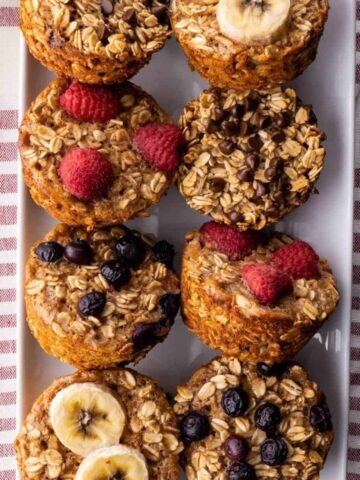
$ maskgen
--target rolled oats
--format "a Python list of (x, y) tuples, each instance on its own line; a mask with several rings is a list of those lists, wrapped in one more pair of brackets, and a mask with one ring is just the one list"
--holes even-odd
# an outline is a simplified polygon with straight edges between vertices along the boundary
[(267, 225), (274, 223), (306, 201), (312, 191), (323, 166), (325, 150), (319, 147), (323, 135), (309, 106), (304, 106), (291, 88), (283, 90), (279, 87), (267, 92), (252, 92), (238, 93), (233, 90), (209, 89), (186, 106), (180, 121), (187, 142), (178, 176), (178, 186), (190, 207), (205, 215), (210, 215), (218, 222), (235, 225), (240, 229), (262, 229)]
[[(286, 480), (292, 478), (306, 479), (315, 478), (322, 469), (333, 439), (332, 428), (320, 432), (311, 424), (309, 410), (315, 405), (325, 405), (326, 401), (318, 386), (308, 378), (306, 371), (296, 364), (290, 364), (280, 379), (273, 377), (264, 378), (259, 375), (256, 364), (246, 363), (241, 364), (241, 373), (237, 377), (236, 388), (244, 389), (249, 399), (249, 408), (238, 417), (228, 416), (222, 406), (223, 391), (217, 390), (209, 397), (203, 398), (199, 393), (204, 385), (208, 384), (215, 377), (232, 373), (234, 363), (240, 363), (237, 359), (221, 357), (216, 359), (196, 371), (185, 386), (181, 386), (179, 390), (188, 389), (192, 394), (188, 401), (181, 397), (181, 402), (174, 405), (181, 408), (178, 414), (180, 420), (190, 412), (198, 412), (207, 417), (210, 425), (210, 431), (203, 439), (186, 443), (183, 456), (187, 478), (206, 478), (215, 480), (226, 478), (226, 472), (232, 462), (225, 454), (224, 441), (231, 435), (236, 434), (245, 440), (249, 447), (249, 452), (244, 461), (255, 468), (256, 478)], [(261, 447), (268, 435), (255, 426), (255, 413), (259, 406), (270, 402), (270, 398), (279, 398), (278, 405), (282, 419), (276, 434), (283, 438), (287, 447), (287, 456), (283, 463), (272, 467), (262, 458)], [(285, 395), (283, 385), (294, 385), (301, 391), (299, 395), (289, 397)], [(262, 382), (265, 386), (264, 398), (259, 398), (257, 394), (258, 384)], [(311, 399), (304, 397), (304, 392), (309, 389), (314, 390), (314, 395)]]

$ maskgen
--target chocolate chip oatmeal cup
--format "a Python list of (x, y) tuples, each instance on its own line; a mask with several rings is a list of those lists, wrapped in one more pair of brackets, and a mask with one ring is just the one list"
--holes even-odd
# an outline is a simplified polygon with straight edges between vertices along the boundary
[(178, 174), (178, 186), (188, 205), (204, 215), (209, 215), (216, 221), (235, 226), (240, 230), (259, 229), (276, 222), (305, 202), (312, 192), (323, 167), (325, 152), (322, 142), (325, 137), (317, 125), (317, 120), (310, 106), (304, 105), (291, 88), (283, 89), (278, 87), (269, 92), (254, 92), (238, 93), (234, 91), (212, 88), (203, 92), (186, 106), (180, 120), (186, 141)]
[(188, 59), (190, 66), (196, 70), (212, 85), (242, 91), (253, 89), (268, 89), (280, 84), (291, 81), (299, 75), (314, 61), (327, 18), (329, 7), (329, 0), (211, 0), (204, 2), (200, 0), (172, 0), (172, 24), (174, 32)]
[(169, 24), (167, 2), (162, 0), (91, 0), (71, 1), (51, 0), (20, 0), (20, 25), (31, 54), (46, 67), (60, 76), (66, 76), (85, 83), (107, 83), (120, 82), (131, 78), (151, 59), (152, 55), (163, 47), (171, 32)]
[(158, 203), (171, 184), (178, 164), (177, 148), (184, 141), (181, 131), (171, 123), (170, 119), (151, 96), (138, 87), (130, 83), (102, 87), (73, 83), (64, 79), (58, 79), (49, 84), (39, 95), (29, 108), (21, 124), (19, 143), (25, 181), (35, 202), (45, 209), (52, 216), (68, 225), (105, 226), (122, 223), (135, 216), (148, 216), (147, 208)]
[(335, 309), (339, 300), (335, 279), (326, 260), (320, 258), (310, 245), (300, 240), (296, 240), (283, 233), (240, 232), (235, 228), (209, 221), (198, 230), (187, 234), (183, 255), (181, 287), (183, 318), (189, 329), (211, 348), (219, 350), (226, 356), (235, 356), (244, 361), (278, 362), (290, 359), (309, 341)]
[(164, 394), (152, 379), (129, 369), (117, 368), (100, 371), (84, 371), (56, 379), (37, 399), (26, 419), (15, 443), (18, 464), (23, 480), (63, 479), (90, 480), (98, 478), (108, 479), (145, 480), (178, 480), (179, 466), (178, 456), (183, 447), (180, 441), (174, 413)]
[(242, 480), (270, 479), (287, 480), (295, 478), (303, 480), (319, 480), (319, 472), (323, 467), (334, 438), (331, 416), (324, 395), (317, 384), (310, 380), (305, 369), (297, 364), (290, 365), (280, 364), (274, 365), (241, 363), (237, 358), (217, 358), (195, 372), (186, 384), (178, 387), (177, 403), (174, 408), (179, 418), (181, 434), (185, 444), (183, 459), (187, 480), (213, 479)]
[(119, 364), (139, 361), (158, 343), (164, 340), (172, 327), (180, 304), (179, 281), (171, 266), (175, 254), (174, 247), (164, 240), (159, 241), (122, 226), (90, 231), (59, 224), (44, 239), (32, 248), (26, 267), (25, 290), (25, 300), (28, 324), (32, 333), (46, 352), (78, 368), (102, 368)]

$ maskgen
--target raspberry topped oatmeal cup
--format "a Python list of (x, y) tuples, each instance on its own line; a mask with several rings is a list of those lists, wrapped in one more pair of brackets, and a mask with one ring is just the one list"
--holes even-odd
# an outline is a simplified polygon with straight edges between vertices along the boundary
[(213, 222), (203, 224), (200, 230), (188, 233), (183, 255), (181, 287), (183, 318), (189, 329), (211, 348), (220, 350), (224, 355), (235, 356), (244, 361), (255, 361), (276, 362), (291, 359), (313, 336), (336, 307), (339, 300), (335, 279), (326, 260), (320, 259), (312, 247), (307, 243), (278, 232), (240, 232), (234, 228)]
[(68, 225), (105, 226), (122, 223), (135, 216), (148, 216), (147, 208), (158, 202), (171, 184), (178, 164), (178, 148), (183, 142), (183, 135), (152, 97), (138, 87), (130, 83), (108, 86), (92, 86), (71, 82), (65, 79), (59, 79), (52, 82), (34, 101), (25, 115), (20, 128), (20, 151), (23, 167), (24, 179), (35, 202), (41, 206), (52, 216)]
[(58, 479), (95, 480), (100, 474), (102, 479), (151, 480), (178, 480), (179, 464), (178, 456), (184, 447), (180, 441), (174, 413), (164, 394), (152, 379), (129, 369), (117, 368), (100, 371), (84, 371), (56, 379), (38, 398), (31, 409), (15, 442), (15, 446), (19, 468), (23, 479), (28, 480)]
[(279, 220), (305, 202), (313, 191), (324, 164), (325, 150), (322, 144), (325, 136), (318, 126), (316, 117), (310, 106), (303, 104), (293, 89), (278, 87), (270, 91), (248, 91), (244, 93), (215, 88), (206, 90), (186, 106), (180, 120), (185, 139), (177, 180), (180, 192), (190, 207), (205, 215), (209, 215), (216, 221), (237, 226), (238, 230), (260, 229)]
[(152, 55), (162, 48), (171, 34), (169, 23), (167, 2), (160, 0), (82, 0), (78, 1), (44, 0), (20, 0), (20, 25), (30, 51), (42, 64), (58, 75), (74, 78), (85, 83), (107, 83), (120, 82), (131, 78), (150, 60)]
[(205, 2), (201, 0), (172, 0), (172, 24), (174, 32), (186, 55), (191, 66), (213, 85), (243, 91), (250, 89), (267, 89), (292, 80), (302, 73), (315, 59), (319, 42), (327, 19), (329, 4), (328, 0), (209, 0)]
[(154, 347), (165, 339), (173, 324), (180, 304), (180, 290), (179, 281), (172, 267), (175, 250), (165, 239), (160, 241), (122, 226), (90, 231), (61, 224), (56, 227), (41, 241), (32, 248), (26, 267), (25, 290), (25, 300), (28, 324), (32, 333), (46, 352), (78, 368), (102, 368), (139, 361)]
[(325, 397), (316, 383), (310, 380), (305, 369), (296, 364), (276, 364), (272, 366), (262, 363), (256, 364), (242, 363), (237, 359), (232, 357), (215, 359), (195, 372), (186, 384), (179, 386), (174, 409), (179, 418), (181, 435), (185, 445), (182, 461), (185, 468), (187, 480), (213, 479), (236, 480), (247, 480), (268, 479), (288, 480), (296, 478), (300, 480), (319, 480), (319, 472), (323, 467), (334, 438), (331, 417)]

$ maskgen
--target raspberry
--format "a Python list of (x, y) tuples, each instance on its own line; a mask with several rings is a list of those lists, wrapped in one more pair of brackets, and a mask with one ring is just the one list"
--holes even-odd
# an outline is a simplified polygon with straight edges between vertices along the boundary
[(136, 150), (142, 155), (145, 160), (158, 170), (165, 172), (169, 172), (174, 171), (177, 167), (179, 162), (178, 149), (185, 141), (184, 137), (180, 129), (173, 125), (150, 124), (144, 127), (140, 127), (134, 134), (133, 143)]
[(230, 260), (240, 260), (250, 253), (254, 249), (256, 242), (256, 236), (254, 232), (240, 232), (234, 227), (229, 226), (212, 221), (211, 221), (204, 224), (200, 229), (201, 241), (205, 246), (209, 246), (227, 255)]
[(279, 268), (285, 271), (295, 279), (304, 278), (304, 279), (319, 278), (320, 274), (318, 267), (319, 257), (311, 246), (305, 242), (301, 241), (295, 241), (277, 250), (271, 257), (271, 262)]
[(105, 195), (113, 180), (114, 176), (114, 172), (111, 163), (96, 150), (88, 148), (73, 147), (66, 155), (61, 162), (58, 173), (64, 185), (69, 192), (76, 197), (84, 201), (90, 201)]
[(115, 93), (108, 87), (103, 87), (87, 85), (76, 83), (72, 83), (68, 89), (60, 96), (60, 104), (69, 116), (83, 121), (104, 123), (118, 115), (120, 111), (120, 103)]
[(241, 273), (250, 291), (257, 299), (260, 303), (268, 305), (275, 305), (281, 296), (288, 294), (292, 291), (292, 282), (290, 277), (283, 271), (272, 265), (264, 263), (256, 263), (243, 266)]

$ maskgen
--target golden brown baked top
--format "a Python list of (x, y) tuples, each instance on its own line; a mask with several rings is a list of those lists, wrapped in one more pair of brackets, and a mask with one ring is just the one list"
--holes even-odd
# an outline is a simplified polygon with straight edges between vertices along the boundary
[(307, 200), (323, 167), (325, 151), (321, 143), (324, 137), (317, 125), (317, 120), (310, 107), (302, 104), (293, 89), (289, 88), (283, 90), (279, 87), (267, 92), (252, 92), (238, 93), (233, 90), (225, 90), (214, 88), (207, 90), (186, 106), (180, 121), (187, 142), (178, 175), (178, 183), (180, 191), (190, 206), (203, 214), (212, 216), (215, 221), (236, 225), (240, 230), (263, 228), (267, 225), (275, 222)]
[(149, 2), (145, 0), (137, 0), (130, 2), (126, 0), (72, 0), (64, 2), (60, 0), (21, 0), (27, 16), (31, 18), (31, 22), (39, 40), (55, 48), (61, 48), (71, 56), (75, 52), (93, 57), (118, 61), (124, 61), (131, 57), (136, 60), (145, 60), (162, 47), (170, 34), (167, 12), (167, 7), (160, 0), (153, 0)]
[[(126, 82), (113, 88), (120, 101), (120, 113), (114, 118), (102, 123), (82, 121), (67, 114), (60, 106), (60, 97), (69, 86), (69, 82), (63, 78), (52, 82), (35, 100), (27, 112), (20, 128), (20, 152), (23, 163), (24, 177), (32, 193), (35, 192), (38, 203), (48, 208), (49, 212), (59, 219), (71, 223), (93, 225), (111, 225), (125, 221), (158, 201), (171, 183), (172, 174), (155, 169), (136, 151), (132, 143), (134, 134), (139, 128), (149, 124), (168, 124), (172, 122), (152, 97), (136, 86)], [(114, 179), (106, 194), (92, 201), (84, 201), (72, 195), (64, 186), (58, 172), (61, 161), (73, 147), (89, 148), (96, 150), (111, 163), (114, 173)], [(67, 213), (66, 219), (61, 217)]]
[[(230, 260), (228, 255), (217, 250), (208, 244), (204, 244), (199, 232), (190, 232), (186, 238), (187, 243), (184, 252), (187, 262), (187, 275), (204, 289), (209, 296), (223, 300), (241, 313), (245, 317), (267, 317), (278, 314), (291, 318), (294, 324), (301, 322), (304, 326), (323, 321), (335, 308), (339, 299), (339, 294), (336, 288), (336, 281), (326, 260), (319, 258), (318, 267), (319, 276), (315, 278), (295, 278), (291, 280), (292, 290), (280, 295), (273, 304), (262, 302), (251, 290), (242, 273), (245, 266), (249, 265), (270, 264), (272, 255), (287, 245), (291, 245), (295, 241), (290, 236), (276, 232), (264, 237), (245, 257), (238, 260)], [(289, 331), (289, 340), (291, 340), (292, 331)], [(284, 335), (283, 341), (288, 340)]]
[(24, 479), (72, 479), (76, 473), (82, 458), (65, 447), (56, 436), (49, 413), (51, 403), (56, 395), (70, 385), (92, 382), (99, 386), (109, 389), (113, 396), (120, 401), (125, 413), (125, 424), (120, 443), (138, 450), (145, 456), (150, 480), (178, 480), (178, 454), (182, 450), (182, 446), (178, 439), (178, 432), (174, 414), (163, 393), (153, 380), (128, 369), (119, 368), (100, 371), (85, 371), (57, 379), (41, 395), (34, 404), (23, 425), (15, 443), (20, 470)]
[[(159, 341), (163, 340), (171, 328), (178, 306), (179, 280), (171, 268), (171, 263), (174, 252), (169, 243), (160, 242), (122, 226), (104, 229), (89, 231), (60, 224), (32, 248), (27, 264), (25, 285), (26, 305), (61, 339), (71, 339), (74, 343), (81, 342), (96, 350), (102, 348), (128, 356), (130, 360), (141, 356)], [(166, 257), (162, 255), (164, 243), (166, 247)], [(136, 255), (129, 256), (136, 248)]]
[(290, 22), (284, 34), (278, 39), (265, 45), (256, 43), (249, 45), (242, 43), (237, 43), (220, 31), (216, 13), (219, 0), (209, 0), (205, 2), (201, 0), (174, 0), (172, 7), (172, 25), (181, 42), (188, 43), (201, 52), (219, 57), (236, 56), (247, 52), (255, 64), (267, 57), (276, 59), (277, 55), (285, 55), (293, 50), (302, 49), (312, 37), (315, 32), (322, 31), (326, 20), (329, 7), (328, 0), (291, 0), (290, 11)]
[[(181, 421), (181, 433), (185, 440), (184, 462), (187, 480), (226, 478), (225, 472), (236, 460), (229, 458), (226, 449), (226, 440), (232, 435), (239, 436), (248, 448), (248, 452), (241, 461), (246, 463), (253, 476), (245, 477), (251, 479), (266, 479), (275, 478), (283, 480), (292, 478), (311, 479), (319, 478), (318, 473), (322, 468), (333, 439), (332, 425), (325, 398), (317, 384), (309, 379), (306, 370), (298, 365), (277, 365), (272, 368), (264, 364), (241, 363), (238, 359), (221, 357), (215, 359), (207, 365), (197, 370), (185, 385), (179, 386), (174, 409)], [(198, 429), (198, 440), (186, 441), (187, 435), (194, 436), (196, 428), (191, 429), (187, 417), (193, 411), (203, 416), (208, 423), (208, 432)], [(272, 465), (274, 456), (262, 452), (265, 441), (277, 441), (277, 455), (277, 463)], [(269, 415), (259, 415), (260, 407), (266, 404)]]

